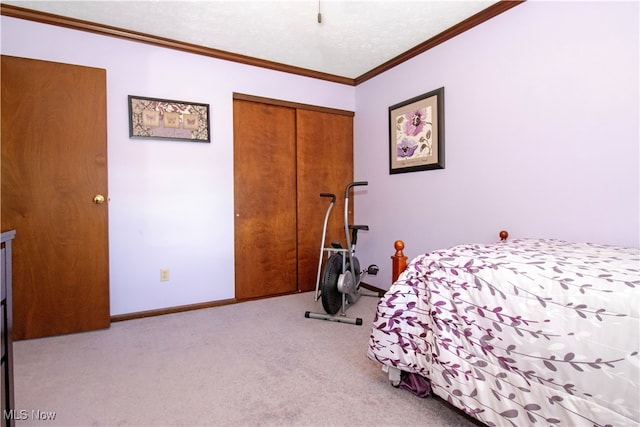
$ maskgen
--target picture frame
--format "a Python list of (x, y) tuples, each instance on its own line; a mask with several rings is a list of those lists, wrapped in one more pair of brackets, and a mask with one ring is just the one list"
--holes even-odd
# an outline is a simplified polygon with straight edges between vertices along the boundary
[(444, 111), (444, 86), (389, 107), (389, 174), (395, 174), (445, 168)]
[(129, 138), (165, 139), (183, 141), (201, 142), (210, 143), (210, 123), (209, 104), (144, 97), (142, 96), (128, 95), (129, 123)]

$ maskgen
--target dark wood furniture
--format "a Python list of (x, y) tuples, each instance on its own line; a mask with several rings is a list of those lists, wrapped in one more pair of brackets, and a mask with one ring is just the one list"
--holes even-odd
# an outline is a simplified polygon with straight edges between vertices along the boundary
[(14, 426), (13, 408), (14, 410), (13, 375), (12, 340), (11, 336), (12, 328), (12, 306), (11, 302), (12, 286), (12, 256), (11, 245), (16, 233), (15, 231), (9, 231), (1, 233), (1, 242), (0, 246), (1, 250), (0, 270), (1, 284), (1, 313), (0, 317), (1, 321), (1, 378), (2, 390), (1, 403), (3, 426)]

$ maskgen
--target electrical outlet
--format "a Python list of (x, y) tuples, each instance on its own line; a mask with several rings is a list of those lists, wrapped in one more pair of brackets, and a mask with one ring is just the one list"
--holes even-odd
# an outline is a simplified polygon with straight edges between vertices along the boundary
[(161, 268), (160, 271), (160, 281), (169, 281), (169, 269), (167, 268)]

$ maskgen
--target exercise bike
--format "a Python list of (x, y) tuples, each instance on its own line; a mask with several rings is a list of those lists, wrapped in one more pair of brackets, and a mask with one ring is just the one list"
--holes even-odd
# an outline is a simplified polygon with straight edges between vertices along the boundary
[[(358, 325), (362, 325), (362, 318), (346, 318), (347, 307), (352, 305), (363, 295), (379, 297), (379, 293), (361, 289), (361, 281), (366, 274), (375, 275), (380, 271), (377, 265), (370, 265), (367, 269), (361, 270), (359, 262), (355, 255), (358, 232), (360, 230), (368, 231), (369, 227), (365, 225), (348, 225), (349, 197), (350, 190), (354, 187), (369, 185), (366, 181), (348, 183), (345, 189), (344, 224), (346, 243), (346, 248), (339, 242), (331, 242), (331, 246), (325, 247), (326, 234), (329, 217), (336, 200), (336, 195), (329, 193), (320, 193), (321, 197), (331, 199), (325, 215), (324, 222), (314, 300), (318, 301), (321, 297), (323, 307), (326, 313), (305, 312), (305, 317), (308, 318), (328, 320)], [(323, 269), (322, 266), (326, 256), (326, 261)]]

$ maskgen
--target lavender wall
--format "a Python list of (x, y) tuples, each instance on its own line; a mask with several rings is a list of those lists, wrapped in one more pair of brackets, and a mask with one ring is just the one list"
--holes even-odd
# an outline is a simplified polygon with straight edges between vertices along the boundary
[[(383, 270), (370, 282), (386, 288), (390, 279), (389, 259), (394, 239), (405, 239), (409, 257), (421, 252), (461, 242), (495, 240), (497, 231), (505, 227), (514, 236), (545, 236), (639, 246), (638, 2), (539, 2), (529, 1), (430, 51), (355, 88), (96, 35), (1, 16), (1, 53), (107, 69), (111, 303), (112, 315), (229, 298), (234, 297), (232, 92), (237, 92), (355, 111), (355, 178), (370, 181), (367, 191), (356, 193), (356, 222), (369, 224), (372, 230), (359, 236), (361, 263), (377, 263)], [(388, 176), (388, 106), (441, 86), (445, 86), (446, 170)], [(207, 103), (211, 105), (212, 144), (129, 140), (126, 99), (129, 94)], [(159, 269), (171, 268), (171, 281), (159, 283)]]
[[(465, 242), (489, 242), (497, 240), (498, 230), (507, 229), (513, 237), (548, 237), (640, 247), (639, 224), (639, 2), (547, 2), (529, 1), (363, 84), (356, 87), (355, 152), (355, 178), (369, 181), (368, 191), (357, 196), (356, 222), (370, 225), (370, 231), (359, 238), (361, 263), (377, 263), (382, 268), (378, 277), (366, 280), (386, 289), (389, 285), (393, 240), (404, 239), (409, 259), (425, 251)], [(445, 86), (446, 169), (440, 170), (388, 175), (388, 106)]]
[[(121, 314), (226, 299), (234, 297), (233, 134), (232, 113), (232, 93), (237, 92), (353, 111), (355, 104), (355, 87), (336, 84), (107, 37), (10, 18), (2, 16), (1, 21), (1, 48), (3, 54), (104, 68), (107, 72), (109, 217), (111, 314)], [(127, 98), (129, 94), (206, 103), (210, 104), (212, 137), (211, 144), (129, 139)], [(170, 268), (170, 282), (159, 282), (162, 267)]]

